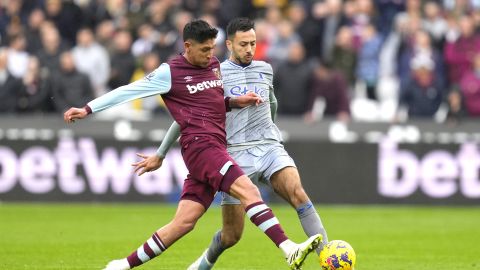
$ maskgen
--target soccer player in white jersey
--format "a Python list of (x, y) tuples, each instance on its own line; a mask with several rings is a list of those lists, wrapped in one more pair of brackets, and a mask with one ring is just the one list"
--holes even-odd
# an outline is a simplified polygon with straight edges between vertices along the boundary
[[(282, 138), (280, 132), (274, 122), (277, 104), (273, 89), (273, 73), (271, 65), (265, 62), (253, 60), (256, 46), (256, 39), (253, 22), (246, 18), (238, 18), (231, 21), (227, 27), (228, 39), (226, 43), (231, 54), (229, 58), (221, 64), (221, 73), (226, 97), (234, 97), (243, 95), (249, 92), (254, 92), (261, 96), (265, 102), (258, 105), (239, 109), (233, 109), (227, 113), (226, 127), (228, 148), (229, 153), (251, 179), (255, 183), (264, 182), (295, 208), (303, 228), (307, 236), (322, 234), (323, 239), (318, 251), (328, 242), (327, 235), (317, 211), (304, 190), (295, 164), (282, 145)], [(223, 251), (237, 243), (241, 237), (244, 226), (244, 212), (240, 201), (222, 192), (222, 205), (223, 227), (214, 236), (210, 245), (205, 251), (188, 269), (211, 269)], [(179, 126), (174, 122), (169, 130), (156, 155), (148, 156), (138, 154), (144, 159), (134, 164), (136, 172), (140, 174), (158, 169), (161, 165), (168, 150), (179, 136)]]

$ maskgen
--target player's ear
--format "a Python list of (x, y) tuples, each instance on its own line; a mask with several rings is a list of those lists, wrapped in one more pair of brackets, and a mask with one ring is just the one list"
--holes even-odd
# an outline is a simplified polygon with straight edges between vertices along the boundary
[(231, 52), (233, 50), (232, 45), (233, 44), (231, 40), (230, 39), (226, 39), (226, 43), (227, 49)]
[(187, 41), (185, 41), (184, 44), (185, 52), (188, 53), (189, 53), (192, 45), (191, 42)]

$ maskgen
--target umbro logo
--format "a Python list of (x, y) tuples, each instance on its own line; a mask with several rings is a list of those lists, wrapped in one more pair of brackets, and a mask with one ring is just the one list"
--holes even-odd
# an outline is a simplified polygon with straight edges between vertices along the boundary
[(185, 76), (184, 78), (186, 82), (191, 82), (193, 78), (192, 76)]

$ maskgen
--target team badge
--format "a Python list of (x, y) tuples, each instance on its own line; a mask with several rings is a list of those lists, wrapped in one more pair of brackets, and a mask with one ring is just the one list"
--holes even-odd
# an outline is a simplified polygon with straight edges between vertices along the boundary
[(220, 71), (218, 68), (213, 68), (212, 70), (219, 80), (223, 79), (222, 78)]
[(152, 79), (155, 75), (155, 71), (154, 71), (150, 73), (144, 77), (145, 80), (149, 81), (153, 80)]

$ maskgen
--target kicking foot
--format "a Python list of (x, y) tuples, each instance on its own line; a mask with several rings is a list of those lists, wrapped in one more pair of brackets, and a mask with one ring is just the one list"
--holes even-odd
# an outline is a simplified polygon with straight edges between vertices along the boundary
[(117, 260), (114, 260), (108, 263), (108, 265), (102, 270), (127, 270), (131, 269), (127, 259), (121, 259)]
[(203, 253), (194, 263), (189, 266), (187, 270), (210, 270), (213, 266), (213, 264), (208, 261), (206, 256), (207, 256), (208, 249), (206, 249)]
[(317, 248), (320, 244), (322, 240), (322, 236), (321, 234), (317, 234), (312, 236), (304, 242), (296, 245), (289, 253), (286, 259), (290, 267), (290, 269), (295, 270), (299, 270), (303, 264), (308, 254), (310, 253)]

